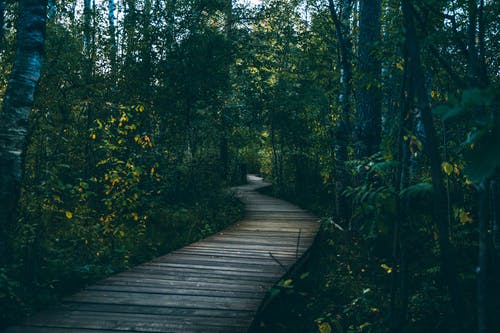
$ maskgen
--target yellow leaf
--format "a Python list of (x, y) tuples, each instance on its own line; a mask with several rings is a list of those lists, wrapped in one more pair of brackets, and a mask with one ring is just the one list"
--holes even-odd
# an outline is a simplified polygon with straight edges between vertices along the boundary
[(400, 62), (399, 61), (396, 65), (397, 69), (399, 69), (401, 71), (405, 70), (404, 69), (403, 64)]
[(93, 132), (90, 136), (91, 139), (94, 140), (96, 139), (96, 134), (94, 133)]
[(68, 219), (72, 219), (73, 217), (73, 213), (71, 211), (67, 211), (66, 210), (65, 215)]
[(460, 210), (459, 216), (459, 220), (461, 224), (472, 223), (473, 221), (474, 220), (470, 217), (470, 213), (463, 210)]
[(138, 109), (138, 110), (141, 114), (144, 110), (144, 106), (142, 105), (140, 105)]
[(358, 328), (361, 332), (362, 331), (367, 327), (371, 326), (371, 324), (367, 322), (365, 322), (365, 323), (359, 326)]
[(442, 169), (443, 171), (446, 175), (450, 176), (454, 169), (453, 165), (448, 162), (443, 162), (442, 165)]
[(125, 236), (125, 232), (121, 230), (119, 231), (119, 235), (123, 238)]
[(325, 322), (318, 324), (318, 328), (320, 333), (331, 333), (332, 331), (332, 329), (329, 323)]
[(384, 263), (379, 266), (384, 269), (388, 274), (392, 273), (392, 268), (386, 264)]

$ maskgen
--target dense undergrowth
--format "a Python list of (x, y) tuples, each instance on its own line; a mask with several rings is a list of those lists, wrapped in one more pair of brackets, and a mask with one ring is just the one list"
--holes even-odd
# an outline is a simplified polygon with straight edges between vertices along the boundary
[[(414, 219), (413, 223), (422, 223), (407, 230), (414, 233), (411, 239), (412, 243), (407, 245), (408, 265), (403, 273), (400, 266), (394, 266), (391, 257), (391, 233), (379, 233), (375, 238), (365, 230), (349, 230), (341, 226), (342, 222), (329, 218), (334, 214), (323, 205), (318, 205), (319, 200), (309, 201), (295, 200), (296, 203), (315, 212), (317, 216), (322, 216), (321, 228), (315, 243), (311, 249), (310, 258), (300, 269), (278, 283), (268, 295), (270, 304), (260, 313), (252, 333), (349, 333), (368, 332), (372, 333), (398, 331), (403, 332), (461, 332), (457, 325), (439, 270), (439, 248), (434, 244), (436, 240), (428, 237), (427, 228), (432, 228), (427, 216), (420, 216), (420, 220)], [(461, 258), (460, 268), (464, 295), (470, 302), (474, 302), (475, 285), (474, 264), (471, 248), (476, 235), (471, 226), (462, 226), (455, 235)], [(392, 296), (391, 291), (396, 279), (393, 274), (405, 274), (408, 293), (408, 314), (396, 313), (400, 299), (391, 302)], [(282, 191), (281, 196), (293, 201), (293, 195)], [(269, 187), (266, 194), (274, 194)], [(395, 221), (386, 221), (389, 225)], [(474, 318), (471, 313), (469, 319)]]
[[(204, 191), (203, 195), (193, 197), (188, 201), (165, 204), (153, 210), (142, 227), (138, 229), (131, 226), (122, 226), (115, 235), (104, 231), (101, 223), (91, 224), (91, 219), (63, 213), (61, 218), (55, 218), (52, 222), (40, 220), (35, 224), (25, 224), (18, 227), (12, 237), (14, 251), (10, 264), (0, 270), (0, 328), (16, 322), (33, 312), (56, 303), (60, 297), (107, 276), (125, 270), (152, 258), (206, 237), (240, 219), (243, 211), (243, 204), (228, 191), (216, 189), (212, 192)], [(163, 198), (156, 201), (168, 202)]]

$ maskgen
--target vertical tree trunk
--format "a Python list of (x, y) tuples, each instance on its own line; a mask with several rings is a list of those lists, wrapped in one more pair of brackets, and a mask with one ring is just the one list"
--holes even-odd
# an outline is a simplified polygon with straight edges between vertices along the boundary
[[(86, 97), (89, 98), (91, 85), (93, 77), (93, 52), (94, 44), (93, 46), (92, 19), (92, 4), (91, 0), (84, 0), (83, 17), (83, 48), (82, 52), (84, 57), (82, 67), (83, 65), (83, 79), (87, 88)], [(86, 111), (85, 148), (86, 161), (83, 172), (85, 177), (89, 177), (92, 173), (95, 164), (93, 157), (93, 140), (90, 139), (90, 131), (94, 123), (94, 108), (91, 102), (87, 102), (85, 106)]]
[(467, 43), (469, 74), (469, 79), (473, 84), (477, 82), (479, 78), (478, 55), (476, 43), (477, 31), (478, 15), (477, 0), (468, 0), (467, 4), (468, 16), (469, 20), (467, 30)]
[(357, 117), (355, 129), (355, 141), (357, 159), (369, 156), (378, 151), (380, 142), (381, 135), (381, 66), (376, 54), (381, 38), (381, 27), (380, 23), (381, 11), (381, 0), (360, 0), (359, 25), (358, 60), (358, 73), (359, 79), (357, 92)]
[(456, 268), (456, 259), (451, 245), (449, 241), (449, 231), (447, 223), (447, 206), (437, 139), (424, 80), (425, 76), (420, 59), (420, 48), (415, 25), (413, 9), (410, 0), (401, 0), (403, 15), (403, 22), (405, 30), (405, 48), (408, 55), (408, 62), (406, 66), (409, 71), (409, 78), (413, 81), (415, 92), (415, 96), (408, 97), (411, 102), (416, 97), (416, 104), (410, 107), (419, 111), (420, 113), (425, 134), (424, 148), (430, 160), (430, 168), (433, 187), (433, 205), (432, 216), (437, 229), (440, 249), (441, 269), (444, 279), (448, 285), (452, 306), (457, 316), (457, 320), (461, 328), (464, 329), (464, 321), (467, 317), (464, 310), (465, 301), (460, 288)]
[(4, 43), (4, 29), (5, 11), (5, 0), (0, 0), (0, 51), (4, 50), (3, 49)]
[[(498, 217), (499, 199), (497, 196), (497, 192), (498, 188), (497, 181), (493, 180), (491, 183), (491, 190), (492, 212), (492, 233), (494, 253), (497, 264), (500, 263), (500, 221)], [(498, 264), (496, 265), (498, 268)]]
[(28, 129), (28, 119), (33, 104), (36, 87), (40, 77), (44, 49), (46, 17), (46, 0), (19, 0), (19, 11), (15, 59), (4, 98), (2, 111), (0, 113), (0, 256), (1, 260), (5, 260), (5, 252), (6, 230), (16, 220), (16, 210), (20, 193), (23, 170), (23, 159)]
[(142, 29), (144, 44), (140, 49), (141, 55), (141, 65), (143, 77), (141, 86), (143, 86), (139, 94), (141, 99), (145, 100), (149, 102), (151, 100), (153, 91), (152, 89), (153, 73), (153, 53), (152, 46), (153, 42), (152, 29), (153, 29), (152, 22), (152, 0), (144, 0), (144, 6), (142, 11), (141, 20)]
[(486, 24), (484, 16), (484, 0), (479, 0), (478, 19), (478, 49), (479, 75), (479, 79), (482, 85), (488, 85), (488, 79), (486, 61), (486, 46), (485, 42), (486, 30)]
[(114, 0), (108, 0), (108, 28), (110, 40), (110, 55), (109, 53), (111, 69), (111, 77), (115, 79), (116, 71), (116, 67), (117, 45), (116, 37), (115, 16), (115, 10), (116, 8)]
[(345, 163), (348, 157), (348, 151), (347, 147), (350, 140), (350, 127), (349, 118), (351, 111), (352, 77), (352, 45), (349, 22), (352, 11), (352, 0), (345, 0), (342, 2), (343, 6), (342, 11), (338, 10), (338, 12), (333, 0), (329, 0), (329, 9), (331, 17), (333, 21), (336, 35), (339, 44), (340, 58), (340, 66), (341, 70), (340, 77), (340, 89), (339, 100), (341, 107), (340, 119), (338, 122), (335, 133), (336, 146), (335, 151), (335, 187), (336, 207), (337, 217), (342, 218), (347, 217), (347, 204), (340, 194), (343, 190), (346, 183)]
[[(408, 203), (408, 199), (402, 200), (401, 197), (398, 201), (398, 217), (394, 224), (393, 233), (392, 256), (392, 263), (393, 267), (400, 267), (400, 270), (395, 269), (392, 275), (390, 311), (390, 328), (392, 332), (401, 332), (402, 327), (406, 324), (407, 314), (408, 294), (406, 282), (408, 278), (405, 259), (402, 237), (404, 234), (402, 230), (407, 221)], [(409, 104), (408, 96), (414, 96), (413, 85), (408, 76), (407, 68), (403, 73), (402, 87), (400, 95), (400, 106), (398, 118), (398, 134), (397, 138), (398, 146), (398, 168), (396, 168), (395, 185), (399, 193), (409, 185), (409, 167), (410, 153), (404, 138), (407, 132), (411, 127), (409, 113)], [(408, 57), (405, 51), (404, 57), (406, 64), (408, 61)]]
[(490, 265), (489, 236), (488, 232), (490, 220), (490, 209), (489, 186), (489, 181), (483, 181), (477, 190), (479, 199), (479, 244), (478, 259), (477, 282), (477, 297), (478, 333), (490, 333), (490, 306), (491, 302), (490, 295), (491, 290), (489, 284)]
[(83, 31), (84, 37), (83, 43), (84, 54), (88, 57), (86, 58), (90, 58), (91, 33), (91, 0), (84, 0), (83, 17)]
[[(352, 89), (352, 43), (349, 28), (349, 19), (351, 12), (352, 3), (348, 0), (344, 1), (344, 6), (341, 17), (338, 13), (333, 0), (329, 0), (329, 9), (334, 25), (337, 38), (339, 45), (341, 60), (341, 76), (340, 80), (341, 88), (341, 92), (339, 98), (341, 105), (341, 121), (347, 121), (351, 111), (351, 104), (350, 106)], [(347, 156), (343, 159), (346, 160)]]
[[(229, 144), (228, 139), (229, 125), (226, 105), (222, 105), (221, 114), (221, 136), (219, 145), (220, 153), (220, 160), (222, 168), (221, 175), (223, 180), (227, 180), (229, 176)], [(227, 45), (226, 62), (226, 71), (227, 89), (229, 89), (232, 57), (232, 38), (233, 16), (233, 7), (232, 0), (226, 0), (225, 7), (225, 20), (224, 25), (225, 33), (225, 37)]]

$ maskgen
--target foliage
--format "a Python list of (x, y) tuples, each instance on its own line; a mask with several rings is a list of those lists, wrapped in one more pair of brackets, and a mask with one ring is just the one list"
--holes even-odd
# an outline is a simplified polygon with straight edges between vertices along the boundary
[[(275, 183), (270, 192), (303, 205), (324, 218), (323, 229), (309, 265), (300, 274), (283, 280), (273, 291), (275, 306), (265, 315), (263, 331), (280, 332), (382, 332), (389, 331), (473, 332), (477, 318), (476, 271), (491, 272), (487, 295), (498, 293), (498, 243), (499, 125), (498, 19), (500, 7), (493, 1), (430, 1), (382, 0), (380, 22), (372, 25), (373, 40), (367, 45), (360, 34), (378, 14), (361, 16), (362, 0), (300, 1), (266, 0), (255, 6), (238, 2), (191, 0), (165, 1), (136, 0), (110, 11), (105, 5), (92, 3), (84, 18), (73, 1), (51, 2), (46, 36), (45, 63), (30, 118), (23, 170), (24, 175), (17, 222), (9, 228), (9, 257), (0, 269), (0, 314), (3, 324), (52, 301), (58, 295), (214, 232), (237, 218), (240, 205), (222, 189), (243, 182), (246, 171), (260, 173)], [(0, 94), (4, 94), (14, 58), (16, 5), (7, 2), (0, 54)], [(478, 248), (486, 249), (487, 261), (477, 270)], [(362, 62), (368, 58), (380, 61), (381, 70)], [(492, 311), (498, 308), (498, 296), (485, 306)], [(362, 93), (370, 90), (373, 103)], [(494, 317), (493, 332), (500, 325)], [(362, 151), (369, 146), (371, 157)]]

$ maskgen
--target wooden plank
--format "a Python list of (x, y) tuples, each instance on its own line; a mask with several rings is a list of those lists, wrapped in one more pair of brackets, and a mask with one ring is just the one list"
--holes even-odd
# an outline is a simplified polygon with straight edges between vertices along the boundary
[(148, 271), (144, 272), (131, 271), (126, 274), (121, 275), (121, 277), (132, 278), (136, 278), (140, 279), (145, 278), (168, 281), (186, 281), (196, 283), (204, 282), (211, 283), (219, 283), (223, 284), (236, 283), (260, 285), (264, 285), (266, 286), (275, 281), (275, 279), (260, 280), (256, 281), (253, 279), (231, 279), (228, 277), (222, 278), (219, 276), (209, 276), (205, 274), (201, 275), (192, 275), (182, 274), (184, 275), (176, 274), (154, 274)]
[(114, 285), (127, 286), (146, 286), (167, 288), (176, 289), (178, 288), (183, 289), (190, 289), (204, 291), (219, 291), (249, 293), (255, 294), (256, 293), (260, 293), (266, 290), (265, 286), (261, 284), (253, 284), (243, 283), (239, 281), (234, 282), (226, 281), (223, 283), (203, 280), (198, 282), (181, 280), (178, 279), (172, 280), (162, 278), (156, 279), (153, 277), (138, 277), (127, 275), (129, 276), (118, 277), (114, 277), (101, 281), (93, 286), (110, 286)]
[(190, 295), (173, 295), (149, 294), (126, 292), (96, 291), (87, 290), (65, 298), (66, 301), (81, 303), (121, 304), (151, 306), (177, 307), (186, 308), (209, 309), (243, 310), (255, 308), (260, 304), (261, 300), (250, 298), (222, 297)]
[(195, 328), (200, 331), (205, 328), (208, 330), (221, 327), (230, 328), (242, 328), (247, 327), (251, 324), (252, 316), (248, 316), (244, 318), (209, 317), (162, 315), (140, 314), (86, 311), (59, 311), (40, 316), (27, 322), (28, 325), (35, 326), (42, 326), (65, 328), (71, 328), (76, 326), (82, 328), (99, 330), (104, 329), (120, 331), (124, 331), (133, 330), (143, 332), (153, 332), (176, 331), (188, 328), (191, 330)]
[(206, 290), (198, 288), (175, 288), (167, 287), (163, 285), (153, 284), (145, 286), (143, 285), (135, 285), (114, 283), (116, 284), (102, 284), (89, 286), (84, 290), (124, 292), (136, 293), (151, 294), (174, 295), (197, 296), (227, 297), (234, 298), (262, 299), (265, 291), (255, 292), (230, 291), (221, 289), (217, 290)]
[(255, 310), (242, 310), (242, 311), (230, 309), (207, 309), (187, 308), (156, 306), (140, 306), (136, 305), (85, 303), (76, 303), (68, 302), (57, 308), (63, 311), (81, 311), (100, 312), (111, 313), (134, 314), (145, 314), (168, 315), (207, 318), (248, 318), (253, 316)]
[[(272, 258), (271, 256), (257, 257), (249, 257), (224, 255), (224, 251), (223, 253), (218, 255), (210, 254), (206, 254), (198, 252), (181, 252), (183, 253), (178, 253), (174, 256), (166, 258), (162, 258), (152, 261), (153, 263), (160, 262), (160, 263), (165, 262), (165, 263), (170, 262), (176, 263), (180, 262), (189, 263), (208, 262), (213, 263), (219, 263), (222, 265), (235, 265), (239, 264), (247, 266), (258, 266), (262, 267), (271, 266), (275, 266), (276, 262)], [(290, 264), (294, 262), (292, 258), (291, 260), (287, 260)]]

